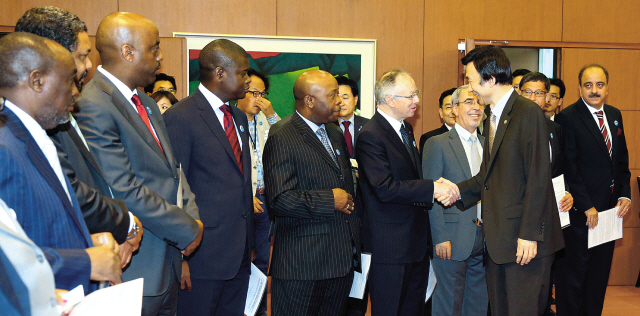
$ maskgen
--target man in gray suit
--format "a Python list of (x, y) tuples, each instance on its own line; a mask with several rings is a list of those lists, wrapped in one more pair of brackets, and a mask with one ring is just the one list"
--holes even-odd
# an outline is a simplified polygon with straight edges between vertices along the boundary
[(183, 255), (191, 254), (202, 240), (203, 226), (199, 219), (197, 207), (192, 203), (195, 197), (189, 192), (185, 193), (182, 203), (185, 207), (178, 207), (178, 193), (180, 174), (164, 124), (156, 103), (143, 92), (135, 88), (148, 85), (154, 81), (162, 60), (158, 29), (151, 21), (137, 14), (116, 12), (104, 18), (98, 27), (96, 37), (96, 47), (100, 54), (103, 65), (98, 68), (93, 78), (87, 85), (77, 105), (79, 109), (76, 118), (91, 151), (115, 197), (124, 201), (129, 209), (148, 231), (138, 254), (133, 257), (130, 267), (123, 273), (123, 279), (128, 280), (144, 277), (143, 315), (172, 315), (176, 312), (178, 291), (182, 265), (181, 250)]
[[(444, 207), (436, 203), (429, 211), (432, 236), (435, 249), (432, 264), (438, 280), (433, 299), (432, 315), (478, 315), (483, 316), (487, 314), (488, 298), (483, 259), (483, 240), (482, 223), (479, 205), (474, 205), (464, 212), (456, 207)], [(452, 99), (453, 110), (456, 116), (456, 123), (449, 132), (427, 139), (423, 159), (423, 177), (432, 179), (443, 177), (455, 182), (460, 182), (469, 179), (478, 173), (482, 159), (482, 144), (485, 138), (478, 134), (477, 128), (482, 121), (483, 108), (465, 84), (453, 92)]]

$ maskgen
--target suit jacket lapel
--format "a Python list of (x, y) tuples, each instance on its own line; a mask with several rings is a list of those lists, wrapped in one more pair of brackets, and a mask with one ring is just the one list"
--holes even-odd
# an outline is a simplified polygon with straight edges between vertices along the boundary
[(85, 160), (87, 160), (92, 167), (97, 171), (102, 178), (104, 178), (100, 168), (89, 151), (74, 127), (70, 123), (66, 123), (62, 128), (67, 131), (67, 132), (83, 156)]
[(463, 170), (467, 179), (472, 177), (468, 159), (466, 153), (462, 144), (462, 141), (455, 128), (452, 128), (449, 133), (449, 142), (459, 163)]
[(19, 311), (21, 315), (30, 315), (30, 309), (28, 297), (28, 290), (23, 282), (15, 282), (21, 279), (20, 278), (16, 270), (12, 267), (8, 258), (1, 248), (0, 251), (0, 289), (11, 303), (15, 309)]
[[(304, 140), (312, 149), (316, 150), (325, 161), (334, 168), (340, 170), (322, 143), (304, 120), (300, 116), (297, 112), (294, 112), (291, 121), (294, 125), (297, 130), (299, 134), (301, 134)], [(332, 146), (336, 146), (333, 143)]]
[[(598, 124), (594, 121), (593, 115), (586, 106), (587, 105), (578, 106), (578, 112), (581, 118), (587, 129), (590, 133), (595, 139), (598, 146), (602, 151), (603, 154), (609, 156), (607, 148), (601, 133), (600, 132)], [(613, 149), (613, 142), (612, 144), (612, 151)], [(610, 127), (611, 130), (611, 124)]]
[(511, 95), (504, 108), (500, 118), (498, 118), (496, 135), (495, 136), (492, 148), (489, 163), (488, 165), (489, 171), (493, 163), (496, 155), (501, 143), (503, 139), (507, 128), (511, 120), (509, 115), (513, 108), (513, 105), (519, 96), (514, 90)]
[[(251, 149), (249, 144), (248, 131), (248, 124), (246, 114), (241, 110), (235, 106), (230, 106), (233, 118), (238, 130), (242, 144), (241, 146), (243, 166), (241, 166), (243, 169), (243, 174), (246, 181), (251, 177), (251, 162), (252, 156)], [(264, 142), (261, 142), (261, 146), (264, 147)], [(258, 122), (256, 119), (256, 125)], [(234, 157), (235, 160), (235, 154)]]
[[(618, 121), (613, 117), (613, 113), (612, 113), (607, 105), (603, 105), (603, 109), (607, 118), (607, 123), (608, 121), (610, 135), (612, 152), (611, 161), (615, 161), (615, 160), (616, 150), (618, 143), (617, 135), (618, 129)], [(606, 148), (606, 144), (605, 142), (605, 146)]]
[[(171, 168), (174, 173), (176, 172), (175, 160), (171, 146), (167, 136), (164, 131), (166, 131), (166, 128), (158, 107), (156, 103), (152, 101), (152, 99), (146, 97), (146, 94), (142, 91), (138, 89), (138, 94), (148, 114), (151, 123), (155, 130), (155, 132), (159, 142), (162, 146), (162, 151), (157, 145), (154, 138), (152, 141), (154, 142), (149, 145), (154, 149), (154, 151), (160, 155)], [(148, 130), (144, 124), (144, 126), (147, 132)]]
[(406, 162), (410, 164), (413, 168), (415, 173), (422, 175), (422, 171), (418, 172), (416, 165), (413, 162), (410, 156), (410, 154), (403, 142), (399, 137), (397, 132), (396, 132), (387, 120), (380, 114), (376, 112), (372, 119), (376, 119), (381, 126), (384, 131), (384, 134), (388, 139), (401, 154), (404, 158)]

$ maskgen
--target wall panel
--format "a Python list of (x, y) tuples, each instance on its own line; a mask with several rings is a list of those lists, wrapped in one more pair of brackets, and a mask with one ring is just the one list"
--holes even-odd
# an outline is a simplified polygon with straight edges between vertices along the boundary
[(25, 11), (33, 7), (46, 5), (49, 6), (55, 6), (71, 11), (87, 24), (89, 34), (94, 34), (101, 19), (108, 14), (118, 10), (118, 0), (86, 0), (81, 2), (81, 5), (78, 5), (78, 1), (68, 0), (52, 0), (48, 1), (38, 0), (22, 0), (20, 1), (13, 0), (9, 1), (3, 1), (0, 13), (0, 25), (14, 26), (19, 18), (23, 15)]
[[(623, 238), (616, 241), (616, 243), (612, 265), (609, 280), (609, 285), (635, 285), (640, 269), (640, 251), (638, 251), (638, 242), (640, 239), (640, 228), (623, 228)], [(635, 216), (637, 216), (637, 212), (635, 212)]]
[(637, 16), (640, 16), (640, 1), (616, 0), (610, 0), (606, 1), (596, 0), (564, 0), (563, 21), (563, 41), (572, 42), (594, 42), (617, 43), (636, 43), (640, 42), (640, 21)]

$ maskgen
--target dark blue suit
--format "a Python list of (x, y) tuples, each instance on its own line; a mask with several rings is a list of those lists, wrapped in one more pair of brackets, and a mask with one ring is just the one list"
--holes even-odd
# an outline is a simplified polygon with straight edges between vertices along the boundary
[(43, 249), (54, 272), (57, 288), (70, 290), (81, 283), (88, 291), (91, 266), (89, 257), (85, 250), (92, 246), (91, 238), (79, 208), (77, 200), (68, 181), (65, 177), (67, 187), (72, 196), (70, 201), (48, 161), (27, 129), (11, 110), (5, 108), (0, 113), (0, 160), (4, 166), (0, 169), (0, 198), (16, 211), (17, 219), (30, 239)]

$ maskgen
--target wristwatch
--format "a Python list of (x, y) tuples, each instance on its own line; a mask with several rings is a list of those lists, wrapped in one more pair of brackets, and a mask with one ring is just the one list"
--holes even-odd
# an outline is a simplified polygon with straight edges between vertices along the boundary
[(127, 240), (130, 240), (135, 238), (139, 233), (139, 229), (140, 229), (137, 223), (137, 222), (134, 221), (132, 229), (128, 234), (127, 236)]

